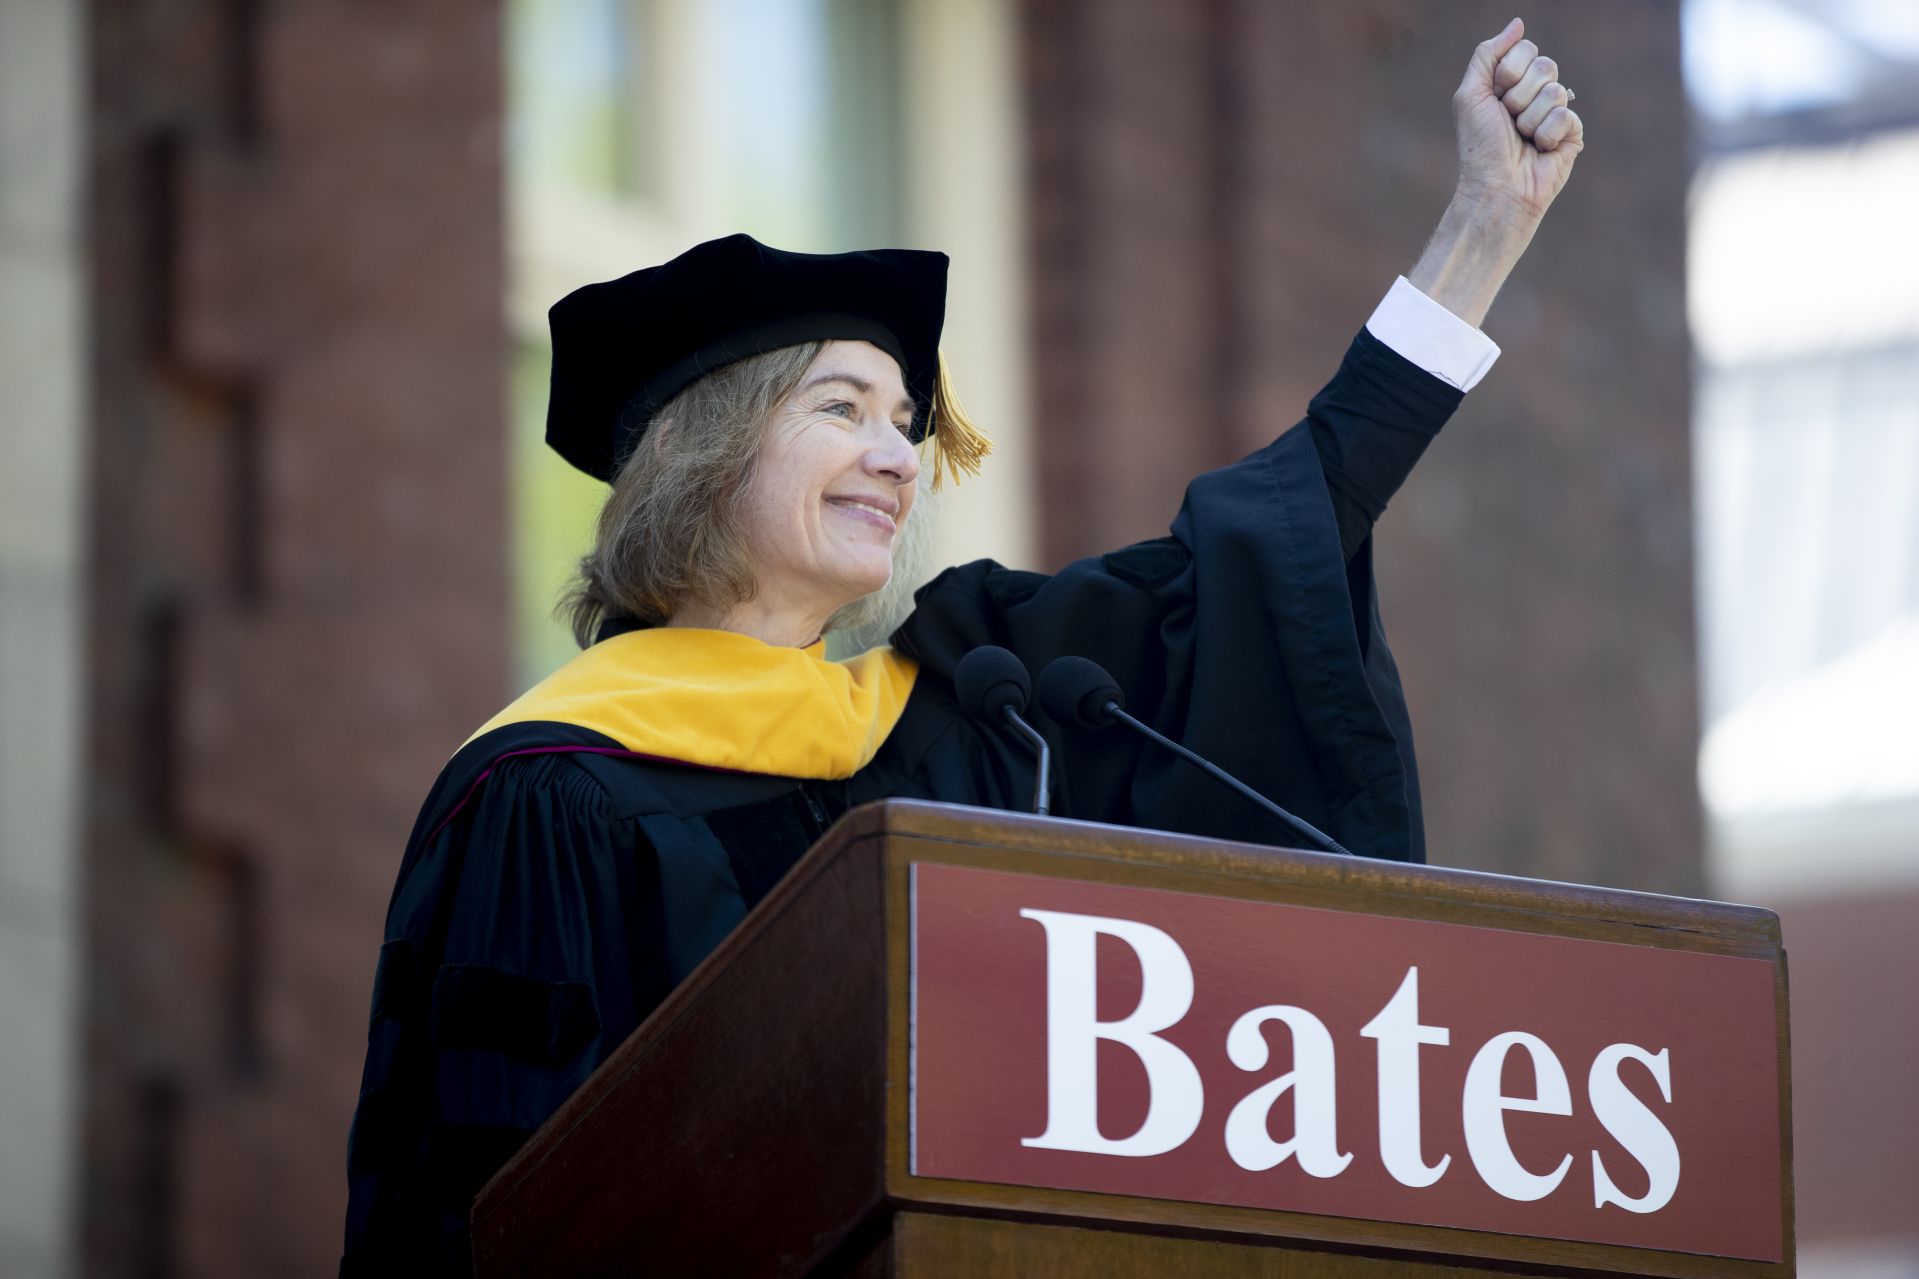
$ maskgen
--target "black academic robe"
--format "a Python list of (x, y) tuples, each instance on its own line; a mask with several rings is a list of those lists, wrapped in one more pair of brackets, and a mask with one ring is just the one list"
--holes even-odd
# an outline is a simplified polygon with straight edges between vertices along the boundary
[[(1194, 479), (1168, 536), (1078, 562), (1049, 577), (980, 561), (948, 570), (924, 588), (894, 641), (921, 669), (900, 719), (871, 764), (842, 782), (721, 773), (624, 755), (616, 741), (574, 724), (511, 723), (476, 738), (449, 761), (424, 804), (399, 871), (376, 971), (366, 1066), (349, 1148), (350, 1202), (342, 1274), (468, 1272), (467, 1214), (476, 1190), (778, 881), (832, 820), (852, 806), (891, 795), (1021, 809), (1030, 806), (1033, 764), (1023, 744), (960, 713), (951, 680), (960, 656), (981, 643), (1008, 647), (1036, 672), (1057, 655), (1087, 655), (1115, 674), (1133, 714), (1231, 771), (1361, 855), (1423, 861), (1418, 787), (1404, 697), (1380, 624), (1371, 566), (1371, 523), (1462, 395), (1362, 331), (1302, 423), (1244, 461)], [(1289, 829), (1187, 764), (1120, 731), (1066, 734), (1040, 716), (1063, 764), (1054, 799), (1057, 814), (1255, 842), (1297, 844)]]

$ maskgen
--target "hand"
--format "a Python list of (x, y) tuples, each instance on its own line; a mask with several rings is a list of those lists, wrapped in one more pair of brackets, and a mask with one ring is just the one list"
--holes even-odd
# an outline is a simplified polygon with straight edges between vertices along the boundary
[(1524, 24), (1516, 17), (1501, 33), (1478, 46), (1452, 101), (1460, 158), (1459, 193), (1468, 199), (1488, 201), (1492, 207), (1513, 207), (1537, 221), (1567, 182), (1576, 157), (1583, 149), (1583, 123), (1567, 104), (1574, 95), (1558, 82), (1558, 67), (1553, 59), (1539, 55), (1536, 44), (1523, 38)]

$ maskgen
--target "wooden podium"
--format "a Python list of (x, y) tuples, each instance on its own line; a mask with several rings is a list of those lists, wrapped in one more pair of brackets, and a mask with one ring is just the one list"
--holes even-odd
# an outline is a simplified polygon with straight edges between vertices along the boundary
[[(1785, 960), (1775, 915), (1753, 908), (1269, 848), (935, 804), (893, 801), (851, 812), (480, 1193), (472, 1216), (478, 1275), (1102, 1275), (1442, 1276), (1467, 1272), (1753, 1276), (1794, 1274)], [(1066, 1147), (1064, 1114), (1095, 1081), (1062, 1081), (1068, 1027), (1096, 1016), (1097, 1117), (1081, 1143), (1170, 1130), (1174, 1148), (1142, 1154)], [(1101, 985), (1074, 1024), (1066, 981), (1070, 922)], [(1153, 1001), (1175, 1012), (1183, 992), (1191, 1008), (1176, 1025), (1121, 1025)], [(1421, 1103), (1390, 1093), (1410, 1061)]]

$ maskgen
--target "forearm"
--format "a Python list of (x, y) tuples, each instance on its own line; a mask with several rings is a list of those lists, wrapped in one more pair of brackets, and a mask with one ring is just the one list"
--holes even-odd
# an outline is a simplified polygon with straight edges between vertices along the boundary
[(1413, 285), (1467, 323), (1479, 328), (1496, 294), (1528, 246), (1540, 220), (1538, 216), (1496, 196), (1477, 197), (1462, 191), (1455, 194), (1408, 279)]

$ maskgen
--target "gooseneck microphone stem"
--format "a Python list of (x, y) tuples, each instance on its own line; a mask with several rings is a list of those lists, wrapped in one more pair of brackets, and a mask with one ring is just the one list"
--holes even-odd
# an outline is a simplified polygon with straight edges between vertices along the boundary
[(1350, 851), (1309, 823), (1284, 809), (1224, 770), (1181, 744), (1161, 734), (1143, 722), (1127, 713), (1116, 701), (1108, 700), (1102, 708), (1105, 714), (1169, 749), (1275, 816), (1307, 838), (1316, 846), (1331, 852), (1350, 855)]
[(1049, 802), (1051, 753), (1049, 744), (1044, 736), (1032, 726), (1009, 704), (1004, 707), (1002, 713), (1006, 724), (1031, 744), (1037, 755), (1035, 786), (1032, 810), (1035, 815), (1046, 816), (1050, 810)]
[(999, 646), (983, 645), (966, 652), (954, 670), (954, 692), (964, 714), (986, 725), (1011, 729), (1038, 756), (1032, 812), (1043, 816), (1049, 814), (1051, 751), (1045, 737), (1020, 715), (1027, 708), (1032, 689), (1030, 676), (1022, 660), (1014, 653)]

